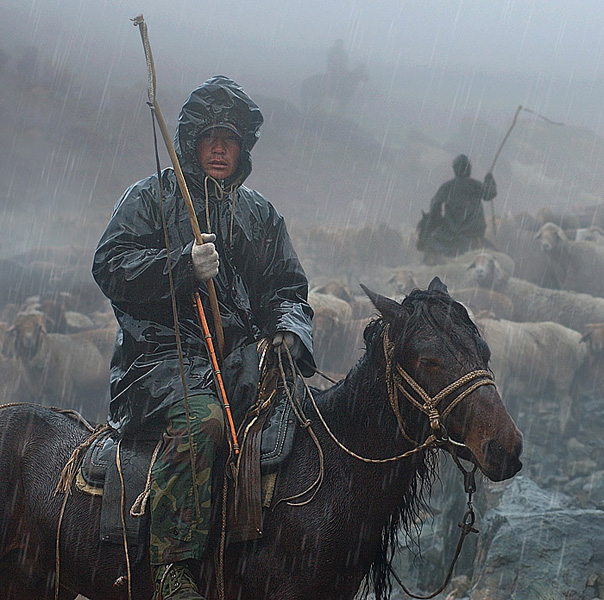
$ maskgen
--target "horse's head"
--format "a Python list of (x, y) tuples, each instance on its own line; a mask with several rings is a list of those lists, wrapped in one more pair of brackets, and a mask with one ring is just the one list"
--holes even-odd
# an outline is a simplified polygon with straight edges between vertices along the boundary
[(453, 441), (444, 445), (459, 456), (475, 463), (487, 477), (495, 481), (510, 478), (521, 469), (522, 435), (505, 408), (488, 370), (490, 351), (464, 307), (449, 296), (444, 285), (438, 279), (438, 284), (433, 281), (427, 291), (415, 290), (400, 303), (363, 288), (381, 315), (385, 325), (383, 329), (384, 349), (389, 395), (398, 398), (393, 407), (403, 434), (413, 438), (417, 444), (423, 443), (432, 435)]

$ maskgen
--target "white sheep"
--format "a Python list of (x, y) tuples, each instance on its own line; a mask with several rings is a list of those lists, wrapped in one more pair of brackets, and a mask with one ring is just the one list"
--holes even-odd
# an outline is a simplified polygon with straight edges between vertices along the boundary
[(600, 297), (604, 296), (604, 246), (588, 241), (578, 241), (570, 240), (562, 228), (551, 222), (543, 225), (535, 237), (540, 241), (542, 250), (550, 257), (558, 283), (560, 288), (589, 294)]
[(353, 318), (353, 310), (349, 303), (335, 296), (311, 291), (308, 296), (309, 303), (314, 310), (313, 327), (313, 343), (315, 360), (319, 369), (324, 370), (337, 374), (345, 374), (361, 356), (364, 345), (362, 334), (369, 318), (359, 319)]
[(107, 338), (111, 336), (115, 339), (113, 332), (102, 335), (97, 331), (68, 334), (47, 333), (45, 325), (45, 316), (41, 313), (30, 312), (19, 314), (10, 330), (12, 338), (12, 356), (20, 361), (37, 398), (65, 405), (73, 406), (76, 399), (80, 405), (95, 408), (103, 404), (108, 390), (110, 357), (113, 344)]
[(565, 430), (569, 421), (573, 404), (584, 369), (589, 368), (587, 344), (582, 343), (582, 335), (578, 332), (554, 322), (522, 323), (505, 320), (485, 319), (477, 318), (476, 322), (491, 351), (491, 368), (494, 374), (495, 381), (504, 399), (519, 398), (524, 401), (528, 397), (552, 397), (559, 409), (561, 431)]
[[(443, 264), (435, 265), (410, 265), (394, 269), (386, 283), (389, 292), (399, 295), (407, 295), (413, 288), (426, 289), (435, 277), (439, 277), (450, 289), (466, 287), (471, 284), (471, 277), (468, 273), (468, 269), (473, 262), (476, 256), (480, 255), (483, 251), (475, 250), (460, 255)], [(505, 254), (493, 251), (492, 255), (496, 256), (502, 269), (510, 275), (514, 272), (514, 262)]]
[(513, 320), (524, 322), (553, 321), (577, 331), (583, 331), (588, 323), (604, 322), (604, 299), (577, 292), (544, 288), (530, 282), (510, 276), (501, 268), (497, 260), (490, 253), (481, 253), (475, 260), (469, 270), (475, 285), (504, 294), (510, 299), (514, 306)]
[(600, 245), (604, 245), (604, 231), (602, 228), (595, 226), (590, 226), (592, 227), (578, 228), (575, 233), (575, 241), (585, 241), (594, 243)]

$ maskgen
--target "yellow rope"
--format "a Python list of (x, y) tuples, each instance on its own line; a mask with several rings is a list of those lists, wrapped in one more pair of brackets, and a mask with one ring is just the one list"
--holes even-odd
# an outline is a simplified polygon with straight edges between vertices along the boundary
[(136, 499), (129, 511), (130, 516), (137, 518), (141, 517), (144, 515), (147, 502), (150, 496), (151, 490), (152, 469), (162, 444), (163, 440), (159, 440), (155, 447), (151, 457), (146, 479), (145, 487), (143, 491)]
[(64, 496), (60, 512), (57, 527), (57, 531), (55, 543), (55, 592), (54, 596), (55, 600), (59, 600), (60, 586), (60, 532), (68, 498), (69, 498), (69, 494), (65, 493)]
[[(122, 528), (123, 545), (124, 549), (127, 573), (126, 574), (128, 589), (128, 599), (132, 600), (132, 583), (130, 561), (128, 547), (127, 535), (125, 517), (125, 484), (121, 464), (120, 453), (122, 440), (120, 438), (116, 451), (116, 464), (121, 484), (120, 507), (120, 517)], [(119, 586), (124, 581), (120, 578), (113, 584)]]

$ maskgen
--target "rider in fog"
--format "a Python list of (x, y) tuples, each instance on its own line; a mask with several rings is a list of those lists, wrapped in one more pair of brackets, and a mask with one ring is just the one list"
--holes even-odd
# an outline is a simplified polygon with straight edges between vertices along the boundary
[(492, 174), (487, 172), (483, 183), (471, 177), (471, 162), (465, 154), (460, 154), (453, 161), (454, 178), (441, 185), (430, 204), (430, 210), (426, 218), (423, 243), (426, 264), (437, 264), (440, 255), (453, 256), (484, 245), (484, 237), (486, 225), (482, 201), (492, 201), (497, 194), (496, 184)]
[[(275, 348), (285, 343), (304, 375), (312, 375), (312, 311), (307, 301), (308, 283), (279, 212), (259, 193), (242, 185), (252, 170), (250, 152), (258, 138), (263, 118), (259, 109), (238, 83), (220, 75), (208, 80), (190, 94), (180, 113), (174, 144), (206, 243), (195, 244), (191, 224), (172, 168), (146, 178), (131, 186), (119, 201), (95, 253), (92, 275), (111, 302), (119, 327), (111, 368), (111, 398), (109, 423), (126, 436), (154, 433), (164, 442), (152, 468), (150, 557), (155, 581), (155, 599), (201, 600), (196, 578), (210, 527), (211, 473), (217, 450), (225, 444), (225, 417), (214, 387), (214, 379), (201, 325), (191, 297), (197, 289), (209, 315), (207, 280), (214, 279), (225, 339), (225, 365), (234, 355), (257, 358), (256, 347), (262, 337), (271, 340)], [(183, 356), (187, 403), (177, 350), (169, 281), (170, 268), (174, 286)], [(163, 217), (169, 242), (169, 269), (162, 221)]]

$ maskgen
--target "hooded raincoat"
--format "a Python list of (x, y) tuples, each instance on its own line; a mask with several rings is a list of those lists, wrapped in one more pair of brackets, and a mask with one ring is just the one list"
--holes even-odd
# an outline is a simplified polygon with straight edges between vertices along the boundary
[[(242, 185), (251, 171), (250, 151), (257, 140), (263, 119), (259, 108), (235, 82), (220, 75), (207, 81), (192, 93), (181, 109), (175, 137), (175, 147), (190, 193), (201, 230), (216, 233), (215, 245), (220, 257), (220, 269), (214, 281), (225, 338), (224, 357), (279, 331), (291, 331), (299, 337), (304, 347), (304, 355), (299, 363), (305, 376), (312, 373), (312, 310), (307, 302), (307, 279), (292, 245), (282, 216), (261, 194)], [(104, 294), (110, 299), (119, 327), (111, 368), (110, 424), (122, 430), (138, 427), (183, 397), (170, 292), (168, 256), (162, 223), (163, 211), (170, 251), (170, 265), (176, 296), (187, 393), (214, 391), (213, 373), (192, 294), (199, 288), (209, 324), (214, 334), (206, 284), (195, 281), (191, 256), (193, 233), (188, 214), (173, 169), (167, 168), (161, 174), (162, 204), (157, 174), (148, 177), (130, 187), (116, 205), (94, 256), (93, 275)], [(200, 133), (209, 126), (223, 123), (235, 126), (242, 136), (238, 169), (230, 179), (218, 182), (206, 176), (197, 158), (196, 146)]]
[(471, 247), (473, 241), (482, 239), (486, 230), (486, 223), (482, 201), (492, 201), (497, 194), (496, 185), (492, 175), (488, 172), (483, 183), (470, 177), (471, 169), (471, 164), (465, 155), (460, 155), (452, 162), (456, 177), (441, 185), (430, 204), (430, 212), (438, 226), (434, 230), (427, 246), (430, 251), (447, 255), (465, 251)]

